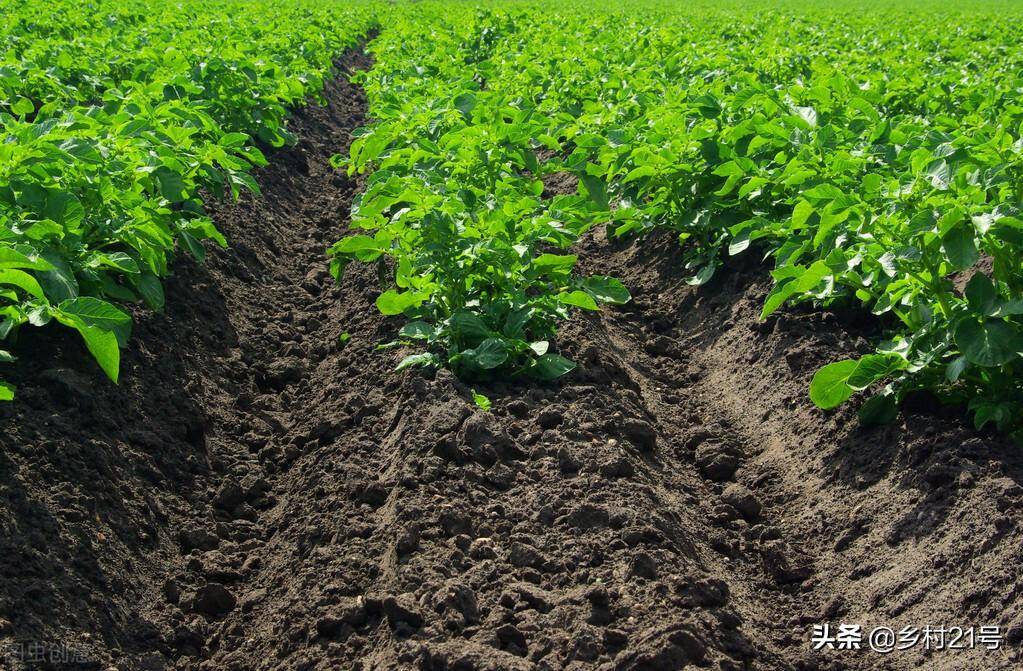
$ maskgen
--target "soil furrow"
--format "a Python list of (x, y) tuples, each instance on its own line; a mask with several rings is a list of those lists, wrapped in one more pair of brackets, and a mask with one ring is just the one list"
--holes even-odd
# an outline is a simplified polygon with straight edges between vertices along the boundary
[(4, 664), (21, 665), (30, 649), (48, 651), (44, 656), (82, 661), (81, 668), (222, 668), (203, 660), (240, 647), (239, 642), (259, 631), (274, 636), (273, 627), (250, 616), (232, 619), (231, 614), (253, 613), (264, 599), (278, 596), (261, 578), (265, 566), (286, 556), (275, 543), (279, 527), (293, 521), (279, 511), (288, 498), (286, 468), (303, 453), (332, 440), (352, 418), (343, 404), (361, 404), (364, 394), (337, 394), (337, 367), (353, 355), (342, 351), (338, 338), (343, 326), (369, 341), (376, 337), (372, 303), (352, 304), (328, 275), (324, 249), (340, 235), (357, 185), (329, 167), (329, 156), (347, 148), (351, 131), (363, 123), (366, 103), (361, 91), (347, 82), (347, 72), (370, 65), (366, 57), (354, 52), (339, 61), (341, 76), (326, 87), (324, 107), (314, 103), (296, 112), (291, 127), (301, 139), (295, 147), (267, 152), (272, 165), (256, 172), (264, 196), (245, 195), (239, 204), (209, 203), (211, 214), (232, 243), (228, 250), (210, 249), (205, 265), (181, 258), (167, 287), (168, 303), (164, 314), (136, 313), (136, 334), (124, 356), (121, 386), (102, 383), (76, 340), (58, 332), (45, 332), (38, 341), (22, 344), (14, 377), (23, 390), (18, 403), (3, 408), (2, 450), (5, 532), (0, 539), (4, 594), (0, 595), (0, 636), (10, 636), (11, 654), (2, 657)]

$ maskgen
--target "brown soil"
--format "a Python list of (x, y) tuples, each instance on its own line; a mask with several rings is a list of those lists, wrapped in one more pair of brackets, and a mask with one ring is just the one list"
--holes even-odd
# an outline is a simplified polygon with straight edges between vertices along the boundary
[[(1023, 462), (1016, 447), (968, 428), (958, 411), (930, 408), (920, 399), (888, 429), (859, 429), (852, 410), (822, 414), (806, 398), (807, 381), (819, 364), (866, 346), (867, 325), (824, 312), (788, 312), (761, 325), (756, 317), (768, 287), (761, 267), (734, 262), (700, 290), (685, 284), (670, 237), (610, 242), (597, 230), (579, 245), (586, 270), (621, 276), (636, 297), (629, 306), (577, 317), (564, 328), (558, 344), (581, 368), (556, 386), (478, 388), (494, 401), (489, 414), (475, 408), (469, 390), (446, 373), (392, 372), (400, 351), (376, 349), (401, 323), (377, 314), (378, 268), (352, 265), (339, 287), (328, 277), (323, 249), (340, 236), (356, 185), (328, 167), (365, 115), (364, 96), (342, 77), (327, 89), (328, 106), (301, 109), (293, 122), (302, 142), (275, 155), (258, 177), (264, 197), (216, 208), (215, 218), (233, 243), (201, 265), (179, 262), (164, 315), (140, 315), (118, 388), (103, 381), (76, 341), (56, 331), (22, 345), (13, 375), (20, 398), (0, 411), (0, 646), (36, 642), (52, 653), (77, 651), (83, 663), (22, 664), (1, 646), (0, 668), (485, 670), (490, 669), (1011, 669), (1020, 664), (1023, 614), (1020, 579)], [(823, 622), (889, 626), (998, 624), (1007, 636), (1001, 651), (811, 652), (810, 628)], [(354, 54), (343, 68), (365, 67), (368, 59)]]

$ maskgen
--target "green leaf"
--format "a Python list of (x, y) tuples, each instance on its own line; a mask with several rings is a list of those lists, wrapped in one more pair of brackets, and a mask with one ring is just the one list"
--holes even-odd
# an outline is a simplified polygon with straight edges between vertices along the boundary
[(623, 304), (628, 303), (631, 299), (631, 294), (621, 281), (612, 277), (600, 276), (592, 276), (583, 281), (583, 287), (595, 300), (607, 303), (616, 304)]
[(978, 271), (970, 280), (965, 289), (965, 294), (972, 310), (984, 316), (992, 316), (998, 311), (1000, 304), (998, 292), (989, 277)]
[(492, 404), (489, 398), (483, 394), (477, 393), (475, 389), (471, 390), (471, 391), (475, 404), (484, 411), (490, 411)]
[(686, 279), (687, 284), (694, 286), (701, 286), (710, 281), (714, 275), (717, 267), (715, 262), (711, 261), (701, 266), (697, 273)]
[(206, 251), (202, 243), (189, 233), (181, 230), (178, 235), (180, 240), (191, 255), (194, 258), (200, 263), (203, 263), (206, 257)]
[(224, 134), (219, 141), (220, 146), (231, 148), (244, 146), (249, 139), (249, 135), (238, 132), (233, 132)]
[(957, 346), (970, 362), (983, 367), (991, 367), (1003, 365), (1017, 358), (1023, 350), (1023, 335), (1014, 327), (1003, 320), (987, 319), (982, 322), (968, 318), (961, 321), (955, 330), (954, 337)]
[(84, 218), (85, 211), (80, 201), (75, 195), (64, 192), (50, 192), (47, 196), (46, 204), (43, 214), (44, 219), (49, 219), (70, 229), (78, 226)]
[(819, 407), (823, 409), (832, 409), (843, 403), (850, 398), (854, 390), (848, 383), (849, 378), (857, 368), (859, 361), (848, 359), (827, 365), (817, 371), (811, 380), (810, 389), (810, 399)]
[(951, 179), (951, 171), (947, 161), (940, 159), (931, 164), (925, 174), (932, 187), (938, 190), (947, 190)]
[(607, 190), (607, 185), (604, 180), (596, 176), (585, 173), (580, 176), (580, 180), (585, 187), (588, 194), (593, 201), (603, 210), (609, 209), (609, 200)]
[(488, 338), (482, 342), (476, 348), (464, 351), (462, 354), (478, 367), (487, 370), (495, 368), (504, 363), (508, 358), (508, 348), (502, 338)]
[(891, 423), (898, 416), (898, 408), (896, 394), (888, 393), (879, 393), (866, 400), (861, 406), (858, 413), (861, 422), (868, 425), (882, 425)]
[(471, 111), (476, 107), (476, 96), (471, 93), (463, 93), (455, 97), (453, 103), (454, 107), (462, 113), (464, 117), (469, 118)]
[(35, 106), (32, 101), (25, 97), (18, 97), (16, 101), (12, 104), (10, 108), (13, 114), (23, 117), (31, 114), (35, 112)]
[(975, 232), (972, 226), (962, 225), (957, 225), (946, 233), (942, 240), (942, 247), (952, 267), (957, 270), (966, 270), (979, 260), (979, 253), (976, 245)]
[(803, 197), (810, 200), (820, 202), (833, 200), (844, 195), (842, 190), (830, 184), (819, 184), (803, 192)]
[(905, 369), (909, 365), (905, 358), (895, 354), (869, 354), (860, 358), (856, 367), (848, 377), (847, 384), (854, 390), (863, 390), (878, 381), (898, 371)]
[(473, 345), (490, 336), (491, 331), (482, 320), (479, 316), (467, 310), (458, 310), (452, 314), (448, 321), (448, 327), (460, 342)]
[(973, 399), (969, 404), (968, 409), (973, 412), (975, 429), (980, 430), (987, 424), (993, 421), (999, 430), (1007, 430), (1010, 423), (1018, 413), (1018, 407), (1014, 407), (1014, 404), (996, 401), (982, 397)]
[(108, 331), (92, 327), (78, 328), (88, 349), (105, 373), (113, 382), (117, 383), (119, 378), (119, 372), (120, 352), (116, 335)]
[(49, 271), (55, 269), (52, 264), (40, 256), (29, 256), (8, 247), (0, 247), (0, 269), (24, 269), (44, 271)]
[(946, 379), (950, 382), (956, 382), (969, 365), (969, 361), (966, 356), (959, 356), (949, 363), (946, 368), (945, 375)]
[(392, 289), (385, 292), (377, 298), (376, 304), (381, 313), (385, 315), (396, 315), (400, 314), (417, 303), (417, 298), (415, 294), (411, 292), (398, 292)]
[(136, 274), (140, 272), (138, 265), (128, 254), (121, 252), (114, 252), (110, 253), (97, 253), (91, 256), (85, 266), (95, 268), (105, 267), (114, 269), (127, 274)]
[(38, 280), (45, 292), (47, 297), (51, 303), (57, 303), (77, 297), (79, 293), (79, 286), (76, 278), (68, 263), (55, 252), (48, 252), (45, 256), (48, 262), (53, 266), (52, 270), (37, 273)]
[(652, 176), (657, 174), (657, 170), (654, 166), (648, 165), (644, 165), (635, 168), (630, 171), (622, 181), (623, 184), (627, 184), (639, 179)]
[(795, 279), (784, 278), (776, 284), (766, 301), (761, 313), (762, 320), (778, 309), (789, 299), (814, 289), (823, 279), (831, 274), (831, 270), (824, 261), (817, 261), (808, 268), (804, 269), (798, 266), (786, 267), (786, 271), (791, 273), (790, 277)]
[(580, 290), (576, 290), (569, 292), (564, 292), (558, 295), (558, 300), (562, 303), (593, 311), (599, 309), (599, 307), (594, 299), (590, 294)]
[(62, 314), (76, 319), (88, 326), (114, 333), (120, 346), (126, 346), (127, 342), (130, 337), (132, 321), (129, 315), (108, 302), (92, 297), (80, 297), (65, 301), (59, 304), (57, 311)]
[(32, 296), (39, 299), (45, 300), (46, 298), (42, 288), (37, 280), (31, 275), (21, 270), (11, 269), (0, 269), (0, 284), (16, 286)]
[(153, 176), (156, 181), (160, 194), (171, 203), (180, 203), (186, 200), (185, 182), (181, 175), (166, 167), (162, 166), (153, 172)]
[(59, 321), (65, 325), (75, 329), (80, 333), (89, 351), (105, 373), (113, 382), (118, 383), (120, 354), (118, 339), (114, 332), (89, 325), (73, 315), (58, 311), (55, 315)]
[(157, 311), (163, 310), (165, 303), (165, 293), (160, 279), (150, 272), (147, 271), (132, 279), (134, 285), (145, 302), (152, 310)]
[(16, 390), (16, 387), (4, 381), (0, 380), (0, 402), (5, 401), (10, 401), (14, 399)]
[(529, 370), (533, 376), (543, 380), (552, 380), (560, 377), (575, 369), (577, 365), (570, 360), (557, 354), (549, 353), (536, 358)]
[(343, 239), (332, 247), (331, 252), (335, 254), (343, 254), (353, 256), (364, 262), (370, 262), (376, 260), (382, 254), (383, 250), (374, 238), (366, 235), (355, 235)]
[(532, 260), (530, 264), (530, 268), (539, 275), (562, 274), (567, 274), (574, 266), (577, 262), (577, 257), (573, 255), (558, 255), (545, 253)]
[(8, 352), (0, 349), (0, 363), (10, 363), (16, 361), (16, 357)]
[(794, 208), (791, 220), (791, 225), (793, 229), (801, 229), (808, 219), (814, 212), (814, 207), (808, 202), (804, 200), (800, 200)]
[(434, 337), (435, 333), (435, 328), (427, 322), (421, 321), (413, 321), (404, 325), (399, 332), (400, 336), (416, 339), (421, 339), (428, 340)]

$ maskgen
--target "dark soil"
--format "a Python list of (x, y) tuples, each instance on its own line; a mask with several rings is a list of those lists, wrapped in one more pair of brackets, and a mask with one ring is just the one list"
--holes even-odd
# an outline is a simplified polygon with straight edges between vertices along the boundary
[[(22, 344), (13, 377), (20, 397), (0, 411), (0, 647), (0, 668), (484, 670), (551, 669), (1012, 669), (1022, 663), (1023, 585), (1020, 581), (1023, 460), (1014, 446), (971, 429), (958, 411), (915, 404), (893, 427), (860, 429), (852, 408), (826, 415), (805, 396), (808, 380), (818, 365), (867, 346), (862, 325), (826, 312), (788, 312), (760, 324), (756, 318), (769, 285), (753, 258), (729, 266), (707, 287), (686, 286), (671, 237), (611, 242), (596, 230), (579, 245), (585, 270), (621, 276), (636, 297), (628, 306), (577, 317), (564, 328), (558, 343), (581, 367), (556, 386), (477, 388), (494, 400), (489, 414), (474, 407), (470, 390), (446, 373), (392, 372), (402, 351), (377, 349), (401, 324), (377, 313), (378, 268), (352, 265), (338, 287), (328, 275), (324, 249), (346, 232), (344, 221), (358, 185), (329, 167), (329, 156), (344, 151), (366, 112), (364, 96), (342, 76), (326, 90), (327, 107), (309, 106), (294, 117), (299, 146), (277, 152), (258, 177), (264, 196), (213, 208), (232, 245), (198, 265), (182, 259), (169, 285), (165, 314), (140, 314), (118, 387), (105, 382), (76, 340), (56, 331)], [(999, 624), (1006, 638), (999, 651), (811, 652), (810, 628), (824, 622), (891, 626)], [(23, 663), (31, 644), (83, 662)], [(367, 66), (367, 58), (352, 54), (342, 70)], [(548, 185), (551, 195), (571, 181)]]

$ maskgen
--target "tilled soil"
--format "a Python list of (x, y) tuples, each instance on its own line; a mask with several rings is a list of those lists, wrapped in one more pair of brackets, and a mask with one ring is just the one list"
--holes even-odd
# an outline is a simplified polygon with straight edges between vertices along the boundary
[[(0, 668), (485, 670), (490, 669), (1011, 669), (1020, 664), (1023, 464), (1017, 447), (971, 429), (960, 414), (915, 398), (893, 427), (861, 429), (851, 408), (830, 415), (812, 408), (805, 389), (816, 366), (865, 347), (875, 324), (825, 312), (789, 311), (760, 324), (757, 317), (769, 284), (753, 256), (729, 264), (709, 286), (688, 287), (670, 236), (613, 242), (596, 230), (578, 245), (585, 271), (621, 276), (636, 297), (628, 306), (574, 317), (556, 343), (581, 366), (557, 385), (478, 387), (494, 401), (491, 413), (476, 409), (469, 390), (446, 372), (392, 371), (404, 351), (375, 347), (393, 338), (401, 320), (382, 318), (374, 308), (381, 268), (352, 265), (339, 286), (328, 276), (324, 248), (345, 233), (344, 221), (358, 185), (328, 165), (366, 115), (364, 96), (342, 73), (369, 65), (366, 56), (351, 54), (326, 92), (327, 106), (298, 110), (292, 126), (302, 139), (257, 175), (264, 196), (212, 208), (233, 246), (211, 251), (205, 265), (179, 261), (163, 315), (140, 314), (118, 387), (106, 383), (74, 339), (57, 331), (22, 344), (11, 376), (19, 385), (19, 400), (0, 409), (0, 647)], [(1000, 650), (821, 651), (811, 651), (810, 628), (822, 623), (876, 626), (1000, 625), (1005, 638)], [(32, 646), (64, 661), (24, 662)], [(554, 179), (548, 192), (575, 188), (570, 179)]]

